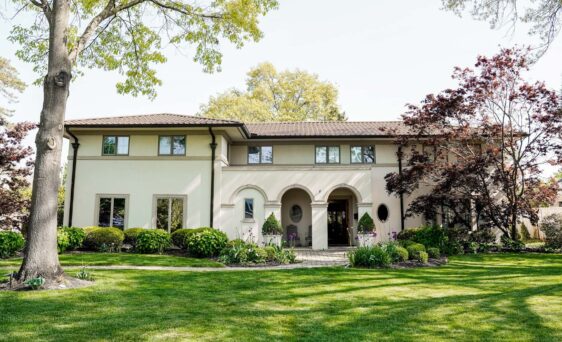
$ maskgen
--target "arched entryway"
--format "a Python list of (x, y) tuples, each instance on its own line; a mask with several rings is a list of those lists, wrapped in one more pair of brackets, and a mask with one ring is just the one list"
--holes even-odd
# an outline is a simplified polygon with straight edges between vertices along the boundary
[(297, 247), (304, 246), (311, 246), (312, 242), (312, 224), (311, 201), (311, 197), (305, 190), (298, 188), (293, 188), (288, 190), (282, 195), (281, 202), (281, 222), (284, 231), (283, 238), (289, 245)]
[(358, 201), (357, 197), (353, 191), (346, 187), (340, 187), (335, 189), (329, 194), (328, 199), (327, 214), (328, 246), (348, 246), (355, 245), (355, 240), (358, 217)]

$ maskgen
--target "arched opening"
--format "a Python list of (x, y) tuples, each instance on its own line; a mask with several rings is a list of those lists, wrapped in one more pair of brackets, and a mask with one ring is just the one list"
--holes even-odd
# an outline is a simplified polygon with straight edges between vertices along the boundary
[(302, 189), (298, 188), (294, 188), (286, 191), (281, 198), (281, 221), (284, 231), (283, 238), (289, 245), (297, 247), (305, 246), (307, 247), (312, 245), (312, 224), (311, 199), (308, 193)]
[(327, 226), (328, 232), (328, 246), (350, 246), (355, 244), (355, 239), (358, 216), (358, 210), (357, 205), (358, 201), (356, 196), (352, 190), (346, 187), (335, 188), (329, 195), (328, 200), (327, 216), (328, 220)]

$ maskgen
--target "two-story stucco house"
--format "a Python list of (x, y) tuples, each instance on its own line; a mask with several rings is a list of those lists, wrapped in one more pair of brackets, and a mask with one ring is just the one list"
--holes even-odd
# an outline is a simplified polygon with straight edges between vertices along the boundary
[(378, 239), (384, 240), (403, 229), (422, 224), (421, 218), (403, 218), (409, 199), (388, 195), (385, 190), (384, 175), (401, 168), (393, 142), (396, 134), (403, 134), (407, 131), (401, 122), (331, 122), (247, 123), (171, 114), (144, 115), (74, 120), (65, 121), (65, 135), (70, 141), (64, 224), (76, 226), (105, 226), (159, 228), (172, 232), (176, 229), (209, 226), (225, 231), (232, 238), (251, 238), (261, 242), (261, 227), (265, 218), (272, 213), (281, 221), (287, 239), (298, 245), (322, 250), (331, 246), (354, 244), (358, 219), (366, 212), (371, 214), (376, 224)]

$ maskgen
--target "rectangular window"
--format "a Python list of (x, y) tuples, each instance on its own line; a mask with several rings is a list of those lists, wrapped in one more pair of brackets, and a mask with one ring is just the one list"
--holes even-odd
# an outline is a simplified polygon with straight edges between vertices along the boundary
[(159, 155), (186, 155), (186, 136), (159, 136)]
[(168, 197), (164, 196), (162, 197), (156, 197), (156, 208), (155, 212), (156, 216), (156, 228), (164, 230), (171, 233), (179, 229), (184, 228), (184, 223), (186, 219), (185, 211), (186, 197), (172, 196)]
[(102, 155), (128, 155), (129, 151), (129, 136), (104, 136), (103, 138)]
[(352, 146), (350, 152), (351, 159), (351, 163), (367, 163), (365, 164), (375, 163), (376, 158), (375, 157), (375, 150), (374, 146)]
[(271, 164), (273, 161), (273, 151), (272, 146), (248, 146), (248, 164)]
[(254, 200), (251, 198), (248, 198), (244, 199), (244, 218), (247, 219), (253, 219), (254, 217)]
[(340, 146), (317, 146), (315, 150), (315, 162), (318, 164), (327, 164), (325, 163), (334, 164), (340, 163)]
[(98, 220), (97, 225), (101, 227), (116, 227), (121, 229), (125, 229), (126, 213), (126, 197), (122, 196), (100, 195), (98, 202)]

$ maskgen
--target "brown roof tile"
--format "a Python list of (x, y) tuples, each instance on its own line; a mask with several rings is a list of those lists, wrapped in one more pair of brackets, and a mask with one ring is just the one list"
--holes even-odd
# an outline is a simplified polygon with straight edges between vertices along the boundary
[(195, 116), (163, 113), (157, 114), (109, 117), (69, 120), (65, 121), (65, 125), (71, 127), (140, 127), (144, 126), (153, 127), (180, 126), (239, 126), (253, 138), (300, 137), (373, 137), (403, 135), (408, 134), (408, 128), (400, 121), (380, 121), (362, 122), (358, 121), (336, 122), (293, 122), (243, 123), (239, 121), (219, 119), (213, 119)]

